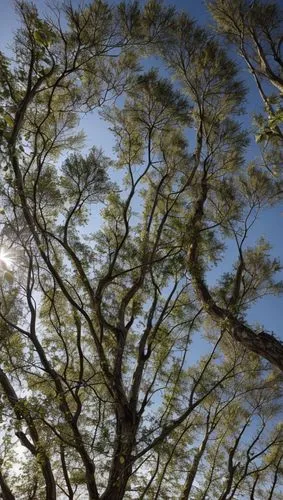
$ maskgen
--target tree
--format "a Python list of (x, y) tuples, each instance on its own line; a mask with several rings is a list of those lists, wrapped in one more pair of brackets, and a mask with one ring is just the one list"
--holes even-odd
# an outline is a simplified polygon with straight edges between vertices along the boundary
[(235, 45), (246, 63), (249, 70), (253, 77), (261, 99), (264, 105), (265, 117), (258, 114), (256, 118), (259, 129), (257, 137), (257, 142), (270, 141), (278, 145), (282, 145), (282, 123), (283, 119), (282, 110), (283, 81), (282, 76), (283, 59), (282, 54), (282, 29), (283, 19), (280, 4), (275, 2), (251, 1), (238, 0), (234, 2), (230, 0), (213, 0), (209, 2), (209, 7), (221, 31), (229, 41)]
[[(254, 495), (266, 484), (270, 498), (281, 491), (282, 475), (280, 446), (282, 441), (279, 396), (282, 386), (282, 343), (271, 334), (251, 328), (247, 322), (247, 309), (261, 296), (282, 292), (282, 283), (276, 279), (281, 264), (270, 256), (270, 245), (262, 239), (253, 247), (245, 246), (249, 232), (261, 209), (281, 199), (282, 185), (255, 162), (246, 167), (244, 158), (248, 135), (236, 121), (245, 99), (245, 88), (238, 78), (237, 69), (212, 35), (200, 28), (188, 17), (151, 0), (141, 9), (139, 5), (122, 3), (113, 8), (100, 1), (76, 8), (66, 4), (49, 18), (41, 19), (35, 7), (25, 2), (17, 3), (23, 26), (16, 35), (13, 62), (1, 55), (1, 156), (3, 167), (1, 182), (1, 218), (2, 258), (0, 329), (1, 333), (0, 382), (2, 393), (3, 434), (0, 485), (4, 499), (67, 498), (114, 499), (131, 498), (188, 498), (192, 491), (197, 499), (215, 495), (223, 499), (239, 493)], [(111, 128), (116, 144), (113, 160), (94, 146), (86, 155), (80, 152), (83, 139), (77, 128), (80, 113), (98, 109)], [(233, 269), (212, 286), (206, 273), (224, 257), (226, 240), (234, 240), (238, 255)], [(211, 349), (196, 362), (189, 361), (195, 336), (205, 335)], [(140, 59), (155, 54), (163, 61), (165, 76), (142, 67)], [(99, 229), (92, 226), (91, 209), (102, 216)], [(255, 436), (251, 437), (246, 432), (250, 425)]]

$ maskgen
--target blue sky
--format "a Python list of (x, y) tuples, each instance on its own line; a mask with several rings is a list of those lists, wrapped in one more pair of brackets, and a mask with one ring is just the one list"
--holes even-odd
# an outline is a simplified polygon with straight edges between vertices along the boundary
[[(273, 247), (272, 255), (283, 258), (282, 254), (283, 242), (283, 204), (264, 211), (255, 225), (252, 236), (248, 243), (252, 244), (258, 237), (263, 236), (270, 241)], [(249, 320), (253, 322), (258, 322), (264, 325), (268, 331), (273, 331), (283, 338), (283, 329), (281, 334), (283, 301), (283, 297), (267, 297), (259, 301), (251, 310), (249, 314)], [(1, 50), (7, 52), (8, 44), (17, 26), (17, 21), (12, 0), (0, 0), (0, 40)], [(96, 124), (96, 114), (87, 117), (81, 122), (87, 134), (87, 146), (97, 145), (103, 147), (108, 155), (111, 148), (112, 141), (106, 125), (102, 123)], [(177, 9), (185, 10), (194, 18), (202, 24), (212, 23), (211, 18), (207, 12), (203, 1), (199, 0), (177, 0), (174, 2), (163, 2), (174, 4)], [(242, 121), (246, 127), (250, 127), (251, 123), (249, 117), (253, 110), (257, 110), (260, 103), (256, 89), (253, 87), (251, 78), (248, 74), (246, 69), (243, 65), (241, 72), (241, 77), (246, 83), (249, 89), (248, 98), (246, 107), (247, 115), (242, 117)], [(226, 260), (223, 263), (223, 269), (227, 270), (227, 265), (231, 263), (232, 253), (228, 252)], [(251, 146), (249, 153), (249, 157), (257, 154), (257, 150), (255, 146)], [(38, 0), (34, 2), (40, 10), (44, 4), (43, 0)], [(217, 276), (212, 273), (211, 278)]]

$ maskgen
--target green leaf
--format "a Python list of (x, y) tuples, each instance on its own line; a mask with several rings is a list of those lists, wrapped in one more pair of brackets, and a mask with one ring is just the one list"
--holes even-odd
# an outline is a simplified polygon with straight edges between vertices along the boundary
[(13, 127), (14, 125), (14, 121), (10, 115), (6, 113), (3, 118), (4, 118), (5, 121), (9, 127)]
[(263, 133), (260, 133), (255, 135), (255, 139), (256, 143), (259, 143), (263, 141), (265, 137)]
[(46, 34), (42, 31), (37, 30), (37, 31), (34, 32), (34, 38), (36, 42), (40, 45), (45, 46), (48, 44), (48, 38)]

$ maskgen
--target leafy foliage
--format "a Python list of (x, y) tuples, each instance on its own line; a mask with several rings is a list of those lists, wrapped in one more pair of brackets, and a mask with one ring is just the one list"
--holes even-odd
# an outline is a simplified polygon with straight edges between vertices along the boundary
[[(57, 7), (49, 18), (42, 19), (35, 6), (26, 2), (17, 2), (22, 24), (15, 38), (13, 62), (1, 54), (0, 64), (1, 134), (1, 247), (5, 248), (0, 263), (0, 331), (1, 443), (0, 486), (6, 499), (142, 499), (279, 498), (282, 492), (282, 341), (258, 326), (248, 325), (248, 308), (261, 297), (283, 292), (277, 273), (282, 269), (278, 260), (271, 257), (271, 247), (264, 239), (248, 246), (248, 236), (261, 210), (282, 198), (282, 181), (257, 161), (245, 163), (248, 134), (239, 123), (247, 93), (238, 75), (238, 69), (213, 35), (188, 17), (154, 0), (149, 0), (143, 7), (137, 2), (111, 6), (99, 0), (86, 5)], [(84, 135), (78, 130), (80, 114), (97, 109), (109, 126), (116, 145), (111, 158), (94, 146), (88, 153), (82, 151)], [(235, 261), (225, 275), (220, 271), (227, 244), (235, 246)], [(142, 59), (155, 55), (162, 72), (155, 68), (144, 71)], [(211, 271), (218, 270), (220, 278), (212, 284)], [(258, 17), (256, 24), (260, 33), (264, 30)], [(222, 2), (212, 2), (215, 9)]]

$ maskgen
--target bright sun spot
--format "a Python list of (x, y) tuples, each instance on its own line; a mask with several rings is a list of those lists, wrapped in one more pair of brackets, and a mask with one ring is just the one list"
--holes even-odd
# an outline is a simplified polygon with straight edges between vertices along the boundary
[(0, 247), (0, 268), (1, 266), (1, 265), (6, 268), (10, 268), (11, 267), (13, 263), (13, 259), (10, 252), (9, 251), (5, 249)]

